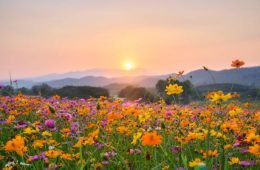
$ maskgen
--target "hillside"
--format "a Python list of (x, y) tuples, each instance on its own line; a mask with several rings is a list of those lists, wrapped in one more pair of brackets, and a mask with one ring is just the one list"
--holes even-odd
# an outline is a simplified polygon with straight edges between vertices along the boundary
[[(18, 80), (18, 87), (31, 87), (38, 84), (45, 83), (53, 87), (58, 88), (70, 85), (71, 86), (88, 86), (103, 87), (112, 84), (129, 84), (146, 87), (154, 87), (157, 81), (161, 79), (166, 79), (171, 74), (159, 75), (133, 76), (108, 77), (104, 76), (85, 76), (78, 78), (77, 76), (81, 75), (81, 73), (73, 72), (74, 76), (56, 80), (44, 81), (38, 81), (41, 78), (35, 79), (36, 81), (30, 80)], [(189, 72), (182, 77), (186, 80), (189, 80), (196, 86), (219, 83), (232, 83), (244, 85), (259, 88), (260, 86), (260, 66), (256, 67), (250, 67), (238, 69), (232, 69), (217, 71), (212, 70), (206, 71), (202, 69)], [(8, 85), (9, 81), (2, 81), (3, 84)], [(180, 81), (184, 80), (181, 77)], [(102, 75), (100, 70), (99, 73)]]

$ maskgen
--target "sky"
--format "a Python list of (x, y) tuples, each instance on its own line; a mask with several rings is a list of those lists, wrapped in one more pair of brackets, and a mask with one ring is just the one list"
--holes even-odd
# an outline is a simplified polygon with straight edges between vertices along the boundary
[(136, 68), (141, 68), (147, 72), (153, 74), (172, 73), (181, 70), (190, 71), (206, 66), (214, 70), (229, 69), (231, 61), (237, 59), (245, 60), (246, 66), (260, 66), (260, 0), (218, 0), (214, 1), (204, 0), (108, 0), (6, 0), (0, 0), (0, 79), (8, 79), (10, 72), (14, 78), (34, 77), (51, 73), (59, 73), (96, 68), (106, 68), (123, 69), (123, 65), (131, 63)]

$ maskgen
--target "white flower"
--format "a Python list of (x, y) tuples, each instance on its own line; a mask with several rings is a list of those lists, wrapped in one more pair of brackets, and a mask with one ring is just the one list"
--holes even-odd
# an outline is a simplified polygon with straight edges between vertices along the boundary
[(30, 166), (32, 164), (23, 163), (25, 162), (20, 162), (20, 165), (25, 166)]
[(51, 150), (56, 148), (53, 146), (49, 146), (48, 149)]

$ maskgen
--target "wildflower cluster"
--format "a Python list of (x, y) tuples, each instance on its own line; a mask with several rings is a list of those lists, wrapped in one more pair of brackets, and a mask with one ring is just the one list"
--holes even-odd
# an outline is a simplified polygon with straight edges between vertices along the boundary
[(64, 167), (66, 169), (73, 167), (96, 169), (101, 168), (121, 169), (133, 167), (137, 169), (152, 168), (186, 168), (199, 167), (220, 168), (224, 166), (231, 168), (255, 167), (259, 166), (259, 160), (260, 152), (259, 147), (260, 139), (259, 132), (260, 112), (252, 105), (245, 104), (232, 101), (232, 95), (221, 92), (214, 92), (208, 95), (210, 102), (203, 105), (192, 104), (183, 106), (179, 105), (167, 105), (162, 101), (158, 103), (144, 104), (139, 101), (129, 102), (130, 101), (113, 100), (108, 98), (71, 100), (64, 98), (54, 97), (47, 99), (39, 97), (31, 97), (20, 95), (13, 97), (1, 97), (0, 109), (1, 121), (1, 139), (3, 147), (0, 151), (0, 166), (12, 169), (25, 166), (32, 169), (36, 165), (39, 169)]
[[(243, 103), (232, 100), (239, 97), (239, 93), (225, 93), (221, 91), (214, 91), (207, 94), (207, 100), (203, 104), (191, 103), (187, 105), (167, 105), (162, 100), (156, 103), (143, 103), (139, 100), (131, 101), (118, 100), (104, 97), (85, 99), (76, 99), (72, 100), (56, 96), (49, 98), (27, 96), (21, 95), (0, 97), (0, 167), (5, 170), (18, 169), (164, 169), (218, 169), (259, 169), (260, 163), (260, 113), (259, 106), (248, 103)], [(167, 84), (166, 91), (168, 95), (177, 95), (186, 90), (177, 84)], [(243, 64), (235, 63), (237, 68)], [(183, 74), (183, 70), (179, 75)]]

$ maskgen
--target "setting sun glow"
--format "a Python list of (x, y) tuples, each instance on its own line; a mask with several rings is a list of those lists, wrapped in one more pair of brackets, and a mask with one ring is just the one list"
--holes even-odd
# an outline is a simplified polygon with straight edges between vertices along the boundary
[(124, 65), (124, 69), (128, 71), (132, 70), (134, 68), (134, 64), (129, 62)]

